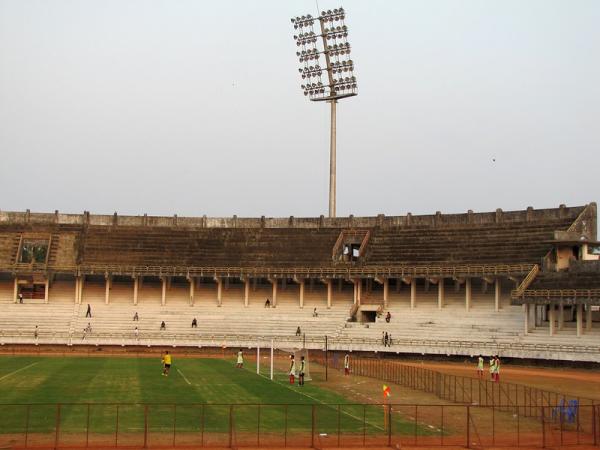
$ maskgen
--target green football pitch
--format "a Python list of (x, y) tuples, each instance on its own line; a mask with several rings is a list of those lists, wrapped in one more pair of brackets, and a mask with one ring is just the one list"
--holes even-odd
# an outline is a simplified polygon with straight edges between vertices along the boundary
[[(61, 432), (80, 433), (113, 433), (117, 426), (120, 432), (138, 432), (147, 427), (153, 432), (171, 433), (176, 427), (178, 432), (227, 432), (233, 425), (238, 432), (257, 430), (273, 432), (284, 429), (291, 431), (313, 430), (333, 434), (340, 431), (348, 433), (381, 434), (385, 428), (383, 407), (357, 405), (357, 399), (345, 397), (327, 387), (327, 383), (306, 383), (304, 387), (288, 384), (285, 373), (278, 373), (274, 381), (257, 374), (254, 366), (236, 370), (233, 359), (184, 359), (175, 357), (170, 376), (161, 376), (162, 366), (159, 358), (91, 357), (43, 357), (0, 357), (0, 433), (21, 433), (26, 426), (28, 433), (48, 433), (60, 426)], [(392, 416), (393, 432), (429, 434), (427, 429), (415, 429), (414, 424), (398, 413)], [(60, 414), (57, 420), (57, 404), (60, 404)]]

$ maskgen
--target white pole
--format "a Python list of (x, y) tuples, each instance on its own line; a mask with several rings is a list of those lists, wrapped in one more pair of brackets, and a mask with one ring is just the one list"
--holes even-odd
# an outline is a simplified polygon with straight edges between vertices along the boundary
[(270, 362), (270, 379), (273, 380), (273, 356), (274, 352), (273, 345), (273, 338), (271, 341), (270, 357), (271, 355)]
[(257, 354), (256, 369), (256, 373), (259, 374), (260, 374), (260, 343), (258, 343), (257, 346)]

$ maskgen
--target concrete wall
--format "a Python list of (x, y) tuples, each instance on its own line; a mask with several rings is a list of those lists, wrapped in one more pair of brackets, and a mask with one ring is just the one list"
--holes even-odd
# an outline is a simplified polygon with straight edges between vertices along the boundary
[[(323, 216), (310, 218), (297, 218), (292, 216), (288, 218), (240, 218), (236, 216), (230, 217), (191, 217), (139, 216), (101, 215), (91, 214), (87, 211), (81, 214), (41, 213), (0, 211), (0, 223), (55, 224), (114, 226), (129, 226), (210, 228), (214, 227), (233, 228), (356, 228), (417, 226), (448, 227), (471, 224), (476, 225), (523, 222), (540, 222), (571, 217), (575, 219), (586, 208), (585, 206), (569, 207), (562, 205), (558, 208), (533, 210), (530, 206), (527, 210), (515, 211), (503, 211), (499, 209), (493, 212), (476, 213), (469, 211), (463, 214), (443, 214), (439, 211), (432, 215), (420, 215), (414, 216), (410, 213), (403, 216), (386, 216), (382, 214), (374, 217), (347, 217), (327, 218)], [(593, 223), (593, 229), (596, 223), (596, 203), (591, 203), (586, 210), (587, 228)]]

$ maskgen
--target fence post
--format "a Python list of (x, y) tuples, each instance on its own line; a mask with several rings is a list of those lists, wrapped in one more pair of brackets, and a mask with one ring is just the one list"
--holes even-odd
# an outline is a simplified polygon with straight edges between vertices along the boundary
[(173, 447), (175, 447), (176, 437), (177, 409), (177, 404), (174, 404), (173, 407)]
[(257, 446), (260, 447), (260, 431), (261, 413), (261, 406), (259, 403), (258, 407), (257, 416)]
[(418, 405), (415, 404), (415, 415), (414, 419), (413, 436), (413, 440), (415, 446), (417, 443), (417, 432), (418, 412)]
[(440, 445), (443, 446), (444, 444), (444, 405), (441, 405), (441, 419), (440, 434), (441, 440)]
[(57, 404), (56, 416), (55, 433), (55, 443), (54, 448), (58, 448), (59, 444), (60, 426), (61, 409), (61, 405)]
[[(594, 442), (594, 445), (598, 445), (598, 439), (596, 427), (596, 406), (592, 404), (592, 434)], [(25, 441), (25, 447), (27, 447), (27, 441)]]
[(315, 426), (315, 422), (316, 416), (315, 418), (316, 410), (316, 406), (314, 403), (311, 408), (311, 416), (312, 414), (311, 421), (311, 448), (314, 448)]
[(116, 407), (116, 417), (115, 436), (115, 447), (117, 447), (118, 443), (119, 425), (119, 404), (117, 404)]
[(89, 447), (89, 433), (90, 415), (90, 405), (88, 402), (87, 406), (87, 410), (86, 427), (86, 448)]
[(338, 448), (340, 445), (340, 441), (341, 423), (341, 416), (340, 405), (338, 405)]
[(29, 403), (27, 406), (26, 414), (25, 433), (25, 442), (24, 444), (26, 449), (28, 445), (28, 433), (29, 427), (30, 413), (30, 409), (31, 405)]
[(544, 407), (542, 404), (541, 409), (541, 415), (542, 435), (542, 447), (545, 448), (546, 446), (545, 426), (545, 420)]
[(520, 447), (520, 419), (519, 408), (520, 407), (516, 406), (517, 415), (516, 416), (517, 424), (516, 422), (517, 432), (517, 447)]
[(144, 441), (143, 448), (147, 448), (148, 422), (148, 404), (144, 405)]
[(285, 407), (284, 429), (284, 447), (287, 447), (287, 440), (288, 420), (288, 404), (286, 404)]
[(205, 418), (205, 406), (204, 402), (201, 406), (201, 447), (205, 446), (204, 445), (204, 438)]
[(231, 404), (229, 408), (229, 448), (232, 448), (233, 440), (233, 405)]
[(366, 444), (366, 406), (367, 405), (363, 404), (363, 448)]
[(466, 433), (466, 440), (467, 440), (466, 444), (466, 448), (470, 448), (470, 407), (468, 404), (466, 407), (466, 418), (467, 422)]
[(563, 444), (563, 415), (564, 417), (563, 411), (563, 407), (560, 407), (559, 410), (560, 431), (560, 441), (561, 447)]
[(387, 412), (388, 418), (388, 447), (391, 447), (392, 439), (392, 412), (391, 414), (392, 409), (392, 405), (390, 404), (389, 403)]

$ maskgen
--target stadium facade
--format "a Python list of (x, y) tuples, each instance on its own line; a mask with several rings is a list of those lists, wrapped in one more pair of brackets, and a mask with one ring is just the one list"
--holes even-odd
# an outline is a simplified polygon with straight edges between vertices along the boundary
[[(0, 322), (2, 344), (81, 343), (81, 329), (87, 322), (94, 327), (94, 343), (158, 343), (167, 339), (182, 345), (256, 342), (257, 338), (288, 342), (301, 326), (304, 343), (319, 348), (322, 336), (328, 335), (335, 349), (470, 355), (481, 353), (530, 358), (600, 361), (599, 331), (593, 322), (600, 320), (600, 244), (597, 240), (597, 210), (595, 202), (583, 206), (476, 213), (362, 217), (314, 218), (253, 218), (167, 217), (45, 213), (0, 211), (0, 300), (4, 318)], [(131, 315), (134, 310), (143, 318), (135, 337), (131, 335)], [(189, 330), (189, 321), (198, 315), (200, 328)], [(93, 318), (85, 317), (87, 303), (94, 308)], [(31, 334), (32, 324), (41, 324), (39, 333)], [(167, 330), (157, 329), (160, 321), (168, 322)], [(390, 334), (387, 344), (382, 348), (384, 333)]]

